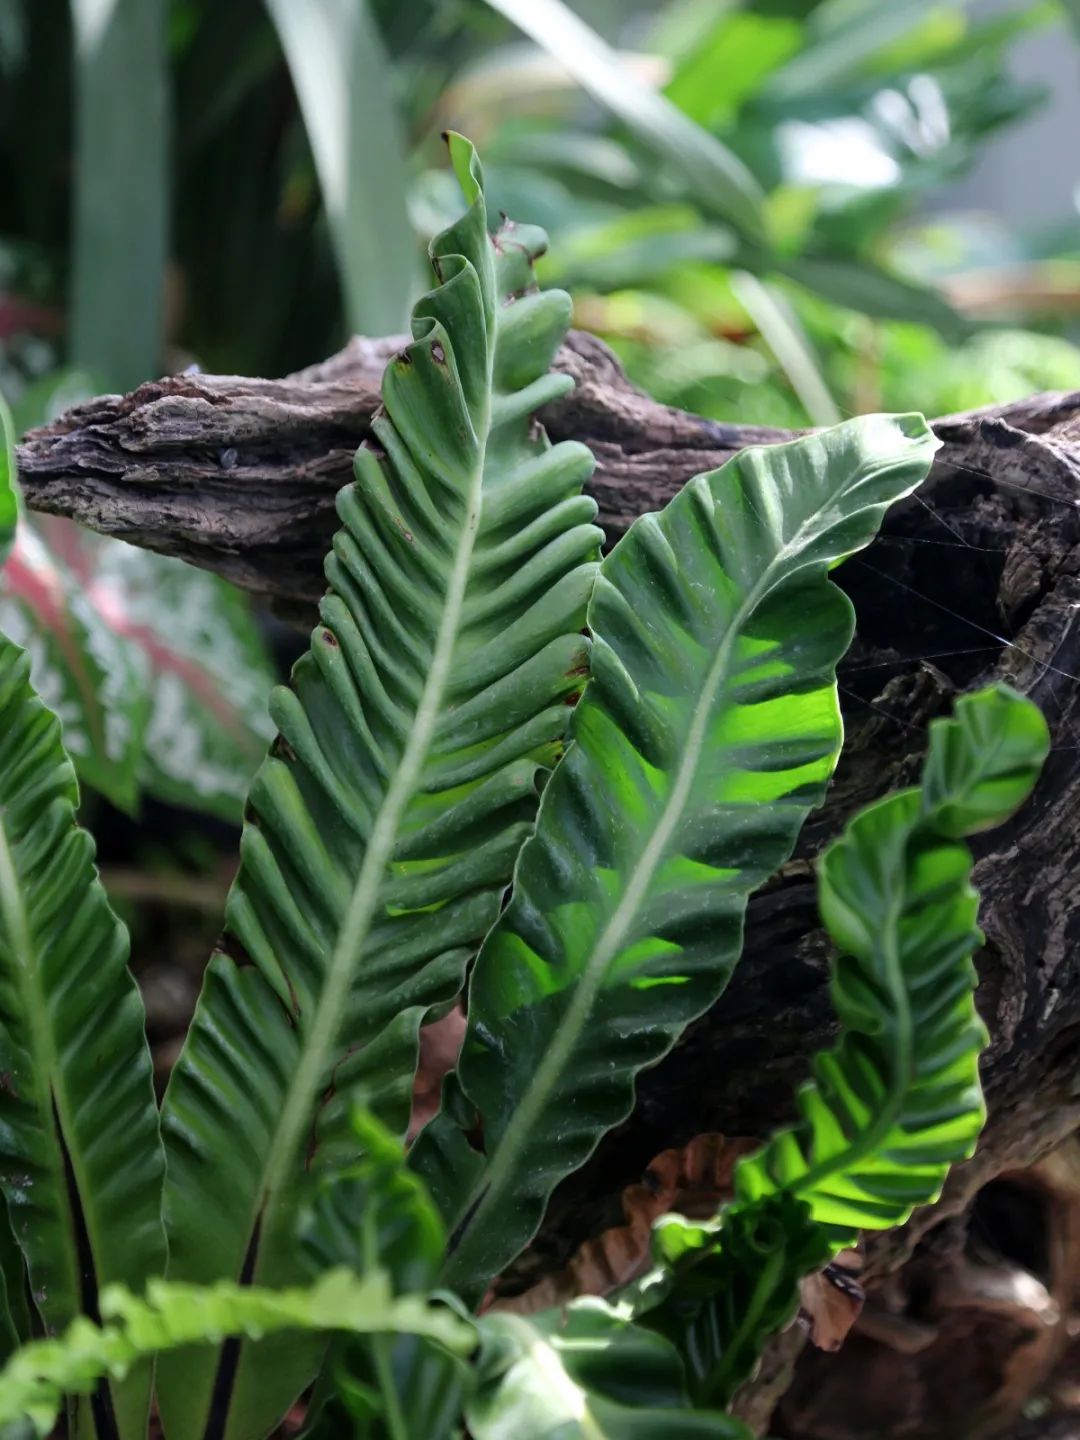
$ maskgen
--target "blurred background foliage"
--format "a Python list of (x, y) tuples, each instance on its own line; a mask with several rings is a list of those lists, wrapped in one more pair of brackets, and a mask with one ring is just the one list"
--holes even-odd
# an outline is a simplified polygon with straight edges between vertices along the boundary
[[(1022, 125), (1044, 100), (1042, 87), (1015, 77), (1015, 49), (1041, 30), (1072, 47), (1080, 26), (1076, 0), (359, 0), (0, 0), (0, 386), (22, 431), (82, 397), (194, 365), (217, 372), (279, 374), (325, 357), (354, 332), (399, 332), (424, 279), (424, 242), (459, 206), (438, 133), (449, 125), (471, 135), (484, 156), (493, 208), (543, 224), (553, 240), (542, 278), (572, 291), (576, 324), (607, 339), (636, 381), (661, 399), (715, 418), (799, 427), (870, 409), (920, 409), (931, 415), (1080, 384), (1080, 226), (1076, 197), (1064, 192), (1053, 223), (1012, 224), (947, 208), (950, 192), (999, 134)], [(51, 523), (22, 526), (19, 547), (0, 583), (0, 620), (33, 651), (36, 681), (62, 714), (86, 782), (128, 810), (143, 792), (231, 819), (266, 735), (262, 696), (271, 668), (245, 603), (217, 580)]]
[(941, 209), (941, 197), (999, 131), (1018, 124), (1042, 102), (1041, 87), (1012, 77), (1011, 52), (1031, 32), (1078, 23), (1074, 0), (1029, 0), (990, 7), (936, 0), (477, 0), (0, 0), (0, 173), (7, 202), (0, 226), (0, 383), (25, 426), (86, 388), (120, 388), (192, 362), (210, 370), (278, 374), (329, 354), (350, 333), (400, 330), (423, 277), (423, 243), (457, 202), (438, 136), (448, 124), (468, 132), (484, 153), (494, 207), (544, 223), (554, 242), (544, 279), (572, 289), (576, 323), (609, 339), (637, 381), (661, 398), (715, 417), (794, 425), (870, 408), (917, 407), (933, 413), (1080, 383), (1078, 353), (1067, 343), (1080, 296), (1080, 230), (1074, 196), (1062, 194), (1060, 224), (1023, 229)]

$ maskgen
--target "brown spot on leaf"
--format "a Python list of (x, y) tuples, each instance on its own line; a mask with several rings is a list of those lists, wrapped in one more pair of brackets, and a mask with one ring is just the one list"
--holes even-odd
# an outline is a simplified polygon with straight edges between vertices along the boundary
[(437, 364), (445, 364), (446, 360), (445, 350), (441, 343), (435, 341), (431, 348), (431, 353), (433, 358)]
[(333, 648), (337, 648), (339, 643), (335, 634), (328, 628), (324, 628), (321, 632), (321, 638), (325, 644)]

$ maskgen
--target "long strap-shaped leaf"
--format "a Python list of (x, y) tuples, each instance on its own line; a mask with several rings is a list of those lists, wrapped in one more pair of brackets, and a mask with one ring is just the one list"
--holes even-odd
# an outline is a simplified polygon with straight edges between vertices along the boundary
[[(161, 1217), (163, 1161), (140, 998), (127, 968), (127, 933), (111, 911), (94, 869), (92, 840), (75, 824), (76, 780), (61, 743), (60, 724), (30, 689), (28, 657), (0, 637), (0, 1176), (13, 1232), (27, 1260), (34, 1302), (48, 1331), (57, 1332), (79, 1314), (97, 1315), (98, 1287), (114, 1281), (137, 1287), (165, 1268), (165, 1248)], [(123, 1384), (99, 1387), (92, 1405), (97, 1434), (141, 1436), (147, 1417), (149, 1375), (145, 1368)]]
[(635, 1073), (664, 1054), (685, 1025), (718, 997), (738, 956), (747, 897), (788, 855), (808, 810), (820, 803), (842, 742), (834, 670), (852, 635), (852, 605), (826, 577), (829, 565), (870, 542), (886, 506), (921, 482), (936, 444), (920, 416), (860, 419), (782, 447), (747, 450), (720, 470), (693, 480), (660, 515), (640, 519), (604, 563), (588, 616), (594, 639), (592, 681), (574, 717), (573, 744), (545, 792), (536, 834), (522, 850), (512, 903), (480, 953), (471, 986), (469, 1027), (459, 1069), (459, 1085), (482, 1119), (485, 1155), (477, 1155), (444, 1115), (418, 1141), (415, 1158), (456, 1234), (446, 1279), (473, 1297), (534, 1232), (549, 1192), (631, 1108)]
[(972, 859), (962, 837), (1003, 822), (1024, 800), (1034, 784), (1049, 744), (1046, 723), (1036, 707), (1003, 686), (960, 699), (953, 719), (934, 722), (921, 788), (896, 793), (861, 814), (823, 858), (819, 871), (819, 908), (840, 954), (834, 969), (833, 998), (844, 1031), (839, 1046), (815, 1059), (814, 1081), (799, 1095), (803, 1121), (739, 1164), (735, 1193), (749, 1203), (782, 1188), (806, 1202), (838, 1250), (860, 1229), (891, 1228), (937, 1197), (950, 1165), (971, 1153), (985, 1117), (977, 1064), (986, 1033), (974, 1007), (975, 970), (970, 957), (983, 939), (977, 925), (978, 897), (970, 882)]
[[(579, 492), (593, 462), (580, 444), (549, 447), (532, 413), (570, 385), (547, 371), (570, 316), (566, 294), (535, 292), (531, 262), (544, 243), (542, 232), (509, 223), (489, 237), (479, 168), (468, 143), (451, 136), (451, 152), (470, 206), (464, 218), (433, 242), (432, 259), (442, 284), (416, 305), (411, 343), (388, 366), (376, 435), (383, 454), (359, 453), (356, 484), (339, 497), (342, 527), (326, 567), (330, 588), (311, 647), (271, 706), (281, 737), (252, 784), (239, 876), (228, 901), (226, 938), (211, 963), (190, 1036), (170, 1083), (163, 1118), (169, 1162), (167, 1213), (174, 1278), (204, 1281), (225, 1277), (278, 1286), (297, 1276), (295, 1225), (300, 1184), (333, 1143), (354, 1147), (346, 1100), (362, 1079), (385, 1118), (389, 1098), (403, 1126), (415, 1063), (417, 1026), (431, 1008), (459, 992), (467, 962), (495, 917), (522, 840), (532, 827), (541, 773), (554, 762), (588, 661), (582, 631), (598, 546), (594, 503)], [(260, 1357), (248, 1347), (180, 1356), (162, 1366), (159, 1391), (170, 1440), (209, 1432), (237, 1437), (265, 1432), (309, 1377), (313, 1362), (292, 1345)]]
[(687, 1363), (691, 1392), (700, 1403), (726, 1404), (737, 1385), (749, 1376), (767, 1337), (795, 1311), (800, 1279), (861, 1230), (893, 1226), (938, 1196), (949, 1166), (970, 1154), (984, 1117), (977, 1062), (986, 1035), (974, 1007), (972, 952), (980, 942), (970, 853), (960, 837), (1002, 822), (1028, 796), (1049, 743), (1046, 725), (1036, 708), (1004, 686), (960, 699), (955, 719), (936, 722), (920, 787), (893, 795), (860, 814), (819, 862), (821, 910), (841, 954), (834, 967), (833, 993), (843, 1028), (842, 1042), (815, 1062), (815, 1080), (800, 1094), (803, 1122), (776, 1135), (762, 1151), (739, 1162), (735, 1201), (706, 1222), (663, 1216), (653, 1235), (656, 1269), (623, 1298), (623, 1308), (674, 1340)]

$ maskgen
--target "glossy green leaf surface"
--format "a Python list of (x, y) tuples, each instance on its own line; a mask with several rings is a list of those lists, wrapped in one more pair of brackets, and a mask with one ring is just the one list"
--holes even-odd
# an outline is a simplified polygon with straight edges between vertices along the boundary
[(814, 1080), (799, 1095), (802, 1123), (777, 1135), (762, 1151), (743, 1160), (736, 1171), (736, 1195), (747, 1203), (783, 1189), (805, 1201), (838, 1250), (857, 1230), (891, 1228), (937, 1197), (951, 1164), (971, 1154), (985, 1117), (977, 1063), (987, 1035), (975, 1009), (973, 952), (981, 942), (970, 852), (961, 837), (1003, 822), (1030, 793), (1049, 747), (1047, 725), (1036, 707), (1003, 685), (960, 699), (953, 719), (934, 721), (920, 788), (894, 794), (860, 814), (826, 853), (819, 867), (819, 902), (823, 919), (838, 950), (832, 989), (843, 1033), (839, 1045), (815, 1059)]
[[(471, 980), (468, 1030), (452, 1094), (464, 1129), (447, 1112), (421, 1133), (413, 1153), (453, 1232), (445, 1281), (474, 1298), (533, 1234), (551, 1191), (632, 1108), (635, 1074), (664, 1055), (685, 1026), (720, 995), (740, 952), (747, 896), (788, 856), (807, 813), (821, 802), (842, 741), (834, 668), (852, 637), (852, 605), (826, 575), (832, 563), (869, 543), (887, 506), (921, 482), (937, 444), (921, 417), (867, 417), (784, 446), (746, 450), (721, 469), (691, 481), (661, 514), (641, 518), (604, 561), (588, 617), (593, 639), (592, 680), (574, 715), (571, 748), (545, 791), (537, 831), (521, 853), (511, 904), (482, 949)], [(464, 1139), (476, 1113), (482, 1122), (485, 1154), (477, 1154)]]
[(89, 1393), (103, 1375), (124, 1376), (144, 1358), (218, 1337), (304, 1331), (424, 1335), (453, 1354), (468, 1354), (476, 1344), (475, 1330), (447, 1309), (417, 1297), (394, 1298), (386, 1275), (378, 1270), (361, 1278), (344, 1268), (327, 1272), (312, 1287), (271, 1291), (224, 1282), (205, 1288), (154, 1280), (148, 1287), (145, 1300), (116, 1285), (102, 1293), (101, 1306), (105, 1324), (100, 1327), (84, 1319), (75, 1320), (62, 1337), (28, 1344), (0, 1372), (0, 1427), (27, 1417), (43, 1438), (52, 1430), (63, 1395)]
[(527, 1317), (504, 1314), (486, 1315), (479, 1323), (482, 1344), (476, 1393), (466, 1404), (466, 1420), (474, 1440), (655, 1440), (684, 1437), (718, 1440), (749, 1440), (750, 1432), (740, 1422), (721, 1413), (690, 1409), (682, 1366), (675, 1348), (664, 1337), (624, 1321), (601, 1301), (580, 1301), (565, 1309)]
[[(92, 840), (74, 821), (78, 795), (73, 768), (61, 745), (60, 725), (28, 684), (29, 661), (11, 642), (0, 640), (0, 1075), (0, 1179), (13, 1232), (27, 1260), (33, 1297), (47, 1332), (57, 1332), (80, 1314), (95, 1315), (99, 1287), (115, 1282), (137, 1287), (165, 1268), (165, 1250), (161, 1219), (163, 1161), (141, 1003), (127, 966), (127, 933), (111, 911), (94, 869)], [(141, 1437), (149, 1398), (149, 1375), (143, 1371), (111, 1391), (121, 1435)], [(108, 1407), (109, 1397), (100, 1393), (94, 1405)]]
[(18, 505), (16, 495), (16, 470), (14, 450), (14, 437), (10, 413), (4, 400), (0, 396), (0, 565), (4, 561), (13, 542), (18, 518)]
[[(171, 1078), (162, 1115), (170, 1166), (166, 1205), (173, 1277), (201, 1282), (224, 1276), (277, 1286), (296, 1278), (296, 1212), (307, 1179), (348, 1147), (351, 1101), (361, 1083), (381, 1118), (405, 1129), (421, 1020), (460, 991), (466, 964), (495, 918), (522, 841), (532, 828), (540, 780), (561, 753), (564, 732), (588, 662), (582, 627), (596, 567), (595, 505), (579, 493), (593, 461), (580, 444), (549, 445), (532, 414), (571, 384), (547, 371), (570, 318), (567, 295), (536, 291), (531, 270), (543, 233), (509, 222), (489, 237), (479, 167), (468, 143), (452, 136), (452, 153), (470, 208), (432, 244), (439, 285), (415, 306), (412, 342), (388, 365), (374, 449), (358, 453), (355, 483), (339, 496), (340, 529), (326, 568), (329, 588), (310, 650), (270, 705), (280, 736), (251, 787), (238, 876), (229, 898), (225, 939), (210, 965), (188, 1041)], [(231, 1384), (215, 1384), (219, 1358), (211, 1350), (179, 1356), (159, 1368), (162, 1411), (173, 1440), (202, 1433), (213, 1391), (221, 1425), (233, 1440), (268, 1430), (310, 1377), (316, 1360), (294, 1344), (260, 1356), (244, 1345)]]

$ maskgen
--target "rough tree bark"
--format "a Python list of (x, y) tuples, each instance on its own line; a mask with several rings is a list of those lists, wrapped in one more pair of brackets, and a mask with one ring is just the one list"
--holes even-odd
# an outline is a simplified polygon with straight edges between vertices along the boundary
[[(837, 573), (858, 609), (859, 635), (839, 673), (849, 738), (829, 802), (807, 827), (796, 856), (751, 903), (745, 957), (724, 999), (640, 1085), (636, 1112), (556, 1194), (545, 1229), (508, 1283), (519, 1288), (562, 1265), (581, 1241), (618, 1221), (618, 1196), (658, 1152), (708, 1130), (757, 1137), (788, 1116), (812, 1052), (831, 1038), (826, 949), (816, 921), (811, 861), (853, 810), (916, 773), (928, 721), (949, 709), (956, 692), (1004, 677), (1042, 705), (1054, 733), (1054, 749), (1034, 799), (1012, 823), (977, 846), (987, 945), (980, 955), (980, 1006), (994, 1039), (983, 1071), (992, 1114), (977, 1157), (954, 1174), (942, 1204), (868, 1246), (868, 1280), (897, 1324), (890, 1343), (865, 1334), (831, 1363), (835, 1379), (860, 1345), (916, 1343), (939, 1362), (982, 1396), (988, 1434), (1008, 1434), (1028, 1394), (1015, 1378), (1016, 1314), (971, 1300), (981, 1336), (1004, 1324), (999, 1344), (975, 1346), (927, 1310), (928, 1274), (985, 1261), (987, 1220), (975, 1196), (996, 1177), (1025, 1169), (1080, 1124), (1080, 685), (1080, 394), (1054, 395), (934, 422), (943, 447), (921, 495), (894, 508), (876, 545)], [(300, 622), (310, 619), (321, 587), (321, 559), (334, 528), (333, 499), (377, 407), (379, 374), (396, 341), (357, 340), (327, 362), (280, 381), (184, 374), (84, 404), (24, 441), (17, 458), (28, 504), (219, 571)], [(592, 488), (609, 536), (618, 536), (640, 511), (660, 505), (691, 475), (716, 466), (745, 445), (787, 438), (777, 431), (715, 423), (656, 404), (631, 388), (610, 353), (594, 339), (574, 333), (558, 358), (577, 389), (542, 416), (552, 436), (584, 439), (599, 460)], [(834, 1412), (798, 1410), (798, 1380), (785, 1433), (808, 1440), (855, 1435), (841, 1396)], [(881, 1436), (957, 1434), (956, 1416), (900, 1413), (873, 1423)], [(1020, 1265), (1027, 1225), (1004, 1220), (992, 1240), (1001, 1260)], [(772, 1406), (764, 1393), (747, 1410), (762, 1424)], [(1066, 1287), (1065, 1309), (1080, 1301), (1080, 1273)]]

